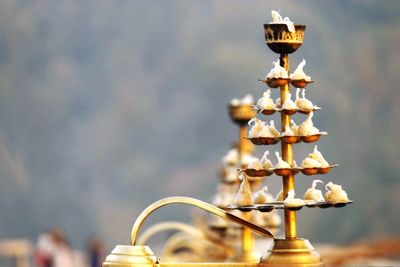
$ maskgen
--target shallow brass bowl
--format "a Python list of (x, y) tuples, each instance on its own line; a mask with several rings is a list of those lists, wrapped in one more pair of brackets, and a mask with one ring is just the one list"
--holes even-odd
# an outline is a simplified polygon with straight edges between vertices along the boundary
[(297, 109), (281, 109), (280, 111), (285, 114), (290, 115), (296, 114), (295, 113), (299, 110)]
[(261, 212), (270, 212), (274, 209), (274, 205), (272, 205), (267, 203), (265, 204), (255, 204), (255, 209)]
[(287, 176), (291, 174), (292, 174), (292, 169), (290, 168), (284, 168), (280, 169), (274, 169), (274, 173), (277, 175), (282, 176)]
[(249, 140), (254, 144), (257, 145), (273, 145), (279, 142), (280, 140), (280, 138), (270, 137), (258, 137), (254, 138), (246, 138)]
[(313, 83), (315, 82), (313, 81), (307, 81), (304, 79), (300, 79), (302, 80), (290, 80), (290, 82), (294, 87), (299, 88), (305, 88), (308, 84)]
[(305, 205), (300, 206), (296, 207), (287, 207), (284, 205), (284, 201), (279, 201), (269, 202), (265, 204), (257, 204), (245, 206), (228, 205), (225, 209), (226, 210), (238, 210), (244, 212), (249, 212), (253, 210), (257, 210), (261, 212), (269, 212), (273, 210), (274, 209), (286, 209), (290, 210), (297, 211), (303, 208), (304, 207), (313, 208), (318, 207), (323, 209), (332, 207), (337, 208), (343, 207), (353, 203), (352, 199), (347, 202), (335, 202), (319, 201), (305, 200)]
[(293, 176), (294, 175), (298, 174), (301, 170), (301, 168), (296, 167), (292, 167), (291, 171), (292, 169), (292, 172)]
[(290, 144), (297, 143), (301, 140), (300, 139), (298, 136), (282, 136), (281, 139), (282, 142)]
[(229, 205), (228, 204), (227, 209), (236, 210), (238, 210), (242, 212), (249, 212), (253, 210), (254, 210), (254, 206), (253, 205), (243, 206)]
[(318, 174), (326, 174), (330, 172), (333, 168), (338, 167), (338, 165), (336, 164), (332, 164), (334, 165), (330, 165), (329, 167), (324, 167), (318, 168)]
[(318, 168), (318, 174), (326, 174), (330, 172), (332, 168), (330, 167), (324, 167), (322, 168)]
[(321, 133), (317, 134), (308, 136), (300, 136), (301, 141), (303, 141), (305, 143), (310, 143), (315, 142), (319, 140), (322, 134)]
[(267, 78), (266, 83), (269, 87), (273, 88), (277, 88), (285, 85), (289, 83), (290, 79), (288, 78)]
[(301, 171), (304, 175), (316, 175), (318, 173), (318, 169), (320, 168), (302, 168)]
[(265, 115), (271, 115), (275, 113), (277, 111), (274, 109), (263, 109), (265, 110), (260, 110), (261, 113)]
[(331, 203), (332, 206), (336, 208), (338, 208), (346, 206), (346, 205), (350, 203), (346, 202), (339, 202), (337, 203)]
[(229, 105), (228, 108), (230, 117), (235, 123), (242, 124), (247, 124), (247, 122), (251, 119), (256, 116), (256, 112), (253, 108), (252, 105), (243, 105), (235, 106)]
[(311, 109), (313, 110), (303, 110), (299, 109), (296, 111), (302, 114), (306, 114), (306, 115), (310, 113), (311, 111), (314, 112), (322, 109), (319, 107), (315, 108)]
[(251, 177), (259, 177), (269, 176), (274, 173), (272, 172), (274, 171), (267, 169), (258, 169), (260, 170), (252, 169), (244, 169), (245, 174)]
[(303, 205), (304, 206), (292, 207), (286, 207), (285, 205), (285, 209), (287, 209), (293, 211), (297, 211), (303, 208), (305, 206)]

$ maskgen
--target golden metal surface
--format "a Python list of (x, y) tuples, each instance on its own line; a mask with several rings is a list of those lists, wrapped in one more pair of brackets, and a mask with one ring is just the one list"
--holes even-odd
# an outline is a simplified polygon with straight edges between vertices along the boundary
[[(255, 251), (255, 242), (253, 234), (250, 229), (244, 227), (242, 230), (242, 237), (241, 241), (242, 246), (238, 257), (235, 258), (234, 261), (245, 262), (257, 262), (259, 258)], [(247, 124), (239, 126), (239, 146), (238, 148), (240, 160), (242, 159), (243, 148), (246, 146), (246, 142), (250, 142), (246, 139), (247, 133)], [(248, 221), (250, 221), (250, 213), (243, 213), (243, 218)], [(245, 166), (240, 162), (241, 167), (244, 168)]]
[[(255, 239), (251, 229), (244, 227), (242, 230), (242, 243), (241, 252), (238, 256), (233, 259), (233, 261), (242, 262), (259, 262), (260, 256), (255, 250)], [(251, 217), (251, 213), (247, 212), (243, 212), (243, 218), (248, 221), (250, 221)]]
[(324, 266), (323, 262), (318, 254), (307, 240), (302, 239), (288, 240), (277, 239), (267, 254), (257, 261), (251, 262), (229, 262), (225, 263), (205, 262), (195, 262), (189, 263), (181, 262), (177, 263), (167, 262), (163, 263), (158, 260), (149, 247), (145, 246), (139, 246), (117, 245), (109, 256), (108, 255), (102, 267), (181, 267), (185, 266), (224, 267), (234, 266), (241, 267), (248, 267), (289, 266)]
[(284, 113), (288, 115), (293, 115), (299, 110), (297, 109), (280, 109), (280, 112)]
[(269, 169), (258, 169), (260, 170), (254, 169), (242, 169), (247, 176), (254, 177), (263, 177), (272, 175), (274, 173), (273, 170)]
[(239, 141), (238, 148), (239, 156), (240, 166), (243, 167), (244, 167), (241, 161), (242, 157), (242, 154), (245, 152), (244, 149), (246, 146), (246, 142), (249, 142), (245, 139), (247, 135), (247, 124), (244, 125), (240, 125), (239, 128)]
[(258, 112), (260, 112), (265, 115), (271, 115), (273, 114), (278, 110), (274, 109), (264, 109), (262, 110), (258, 110)]
[(270, 265), (268, 265), (260, 263), (242, 263), (236, 262), (216, 263), (209, 262), (199, 263), (193, 263), (183, 262), (181, 263), (161, 263), (156, 265), (155, 267), (206, 267), (266, 267)]
[(277, 169), (273, 169), (273, 170), (276, 175), (285, 177), (290, 175), (291, 173), (292, 175), (292, 169), (290, 168), (279, 168)]
[[(285, 237), (288, 239), (296, 239), (296, 212), (285, 209), (284, 211), (285, 231)], [(282, 158), (291, 165), (293, 165), (293, 146), (289, 143), (281, 142)], [(294, 176), (291, 172), (288, 176), (283, 176), (283, 191), (285, 198), (289, 191), (295, 188), (294, 180)], [(282, 86), (280, 90), (281, 103), (284, 103), (288, 97), (290, 92), (289, 84), (285, 84), (287, 85)], [(282, 132), (285, 131), (285, 127), (290, 125), (290, 115), (281, 112), (281, 128)], [(280, 59), (280, 65), (286, 69), (289, 74), (289, 61), (288, 54), (281, 54)]]
[(294, 239), (290, 240), (282, 239), (276, 239), (266, 255), (261, 258), (261, 263), (267, 264), (267, 266), (325, 266), (321, 259), (319, 255), (314, 249), (307, 239)]
[(151, 267), (155, 265), (158, 261), (154, 254), (148, 246), (137, 246), (121, 245), (117, 245), (113, 250), (110, 255), (107, 256), (105, 261), (102, 266), (105, 267), (134, 267), (132, 266)]
[(290, 79), (288, 78), (269, 78), (264, 82), (271, 88), (278, 88), (285, 85), (289, 83)]
[(298, 136), (282, 136), (281, 138), (281, 142), (284, 142), (290, 144), (296, 143), (300, 140)]
[(229, 105), (228, 108), (231, 119), (236, 123), (240, 125), (246, 125), (249, 120), (256, 116), (257, 113), (255, 109), (253, 109), (252, 105), (243, 105), (235, 106)]
[(295, 32), (293, 33), (289, 31), (286, 24), (264, 24), (264, 28), (265, 36), (266, 43), (270, 49), (276, 53), (281, 54), (286, 54), (295, 52), (298, 48), (302, 45), (304, 37), (305, 25), (295, 25)]
[(255, 137), (253, 138), (246, 138), (246, 139), (251, 141), (253, 144), (258, 145), (272, 145), (277, 143), (281, 140), (280, 139), (279, 137)]
[(318, 141), (322, 135), (327, 135), (325, 134), (314, 134), (316, 135), (304, 136), (300, 136), (301, 141), (305, 143), (310, 143)]
[(301, 171), (304, 175), (316, 175), (318, 172), (318, 168), (314, 167), (316, 168), (302, 168)]
[(156, 210), (164, 206), (172, 204), (186, 204), (198, 207), (211, 213), (233, 222), (244, 226), (251, 229), (255, 232), (265, 237), (274, 238), (273, 234), (269, 232), (269, 231), (247, 221), (233, 215), (215, 206), (205, 202), (189, 197), (184, 197), (177, 196), (173, 197), (165, 198), (155, 202), (146, 208), (139, 216), (135, 222), (132, 228), (131, 235), (131, 245), (137, 245), (137, 237), (142, 225), (146, 219), (148, 217)]
[(304, 79), (300, 79), (302, 80), (292, 80), (290, 81), (293, 86), (297, 88), (304, 88), (309, 84), (315, 82), (313, 81), (307, 81)]
[[(250, 153), (254, 150), (254, 146), (253, 145), (250, 141), (246, 139), (247, 135), (247, 129), (248, 131), (247, 125), (247, 121), (246, 124), (239, 124), (239, 140), (237, 144), (237, 148), (239, 153), (239, 162), (241, 159), (241, 155), (244, 153)], [(243, 165), (241, 164), (240, 164), (241, 166)]]

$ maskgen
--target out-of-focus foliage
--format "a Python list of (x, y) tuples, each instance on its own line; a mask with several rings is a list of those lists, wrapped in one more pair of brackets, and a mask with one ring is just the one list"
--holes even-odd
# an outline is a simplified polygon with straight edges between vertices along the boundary
[[(164, 196), (187, 195), (207, 200), (211, 197), (218, 182), (216, 172), (220, 159), (237, 135), (226, 113), (226, 103), (232, 98), (251, 93), (256, 97), (261, 96), (264, 87), (256, 82), (268, 72), (277, 56), (264, 45), (262, 24), (270, 21), (270, 9), (277, 9), (296, 22), (307, 25), (305, 43), (291, 59), (293, 68), (304, 58), (308, 61), (305, 70), (317, 82), (308, 89), (307, 97), (324, 109), (314, 116), (316, 125), (331, 134), (318, 145), (327, 160), (342, 165), (331, 174), (322, 179), (340, 182), (357, 204), (343, 209), (311, 210), (300, 213), (299, 232), (304, 236), (322, 242), (343, 242), (385, 233), (399, 233), (400, 211), (399, 149), (400, 131), (400, 94), (398, 89), (400, 65), (400, 1), (254, 1), (245, 3), (240, 1), (29, 1), (1, 0), (0, 5), (0, 181), (0, 237), (35, 237), (39, 231), (55, 224), (65, 228), (74, 244), (81, 244), (93, 231), (103, 234), (111, 244), (126, 242), (134, 219), (147, 204)], [(170, 209), (159, 214), (158, 219), (187, 219), (190, 213), (187, 209)], [(299, 176), (297, 183), (299, 196), (310, 185), (311, 178)], [(311, 145), (299, 144), (296, 149), (297, 162), (312, 149)], [(267, 180), (278, 192), (280, 179), (272, 177)], [(297, 116), (299, 123), (304, 117)]]

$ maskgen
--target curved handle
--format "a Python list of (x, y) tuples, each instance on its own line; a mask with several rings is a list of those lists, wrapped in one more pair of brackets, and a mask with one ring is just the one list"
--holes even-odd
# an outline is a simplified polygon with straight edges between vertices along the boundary
[(138, 233), (142, 225), (146, 219), (148, 217), (156, 210), (164, 206), (171, 204), (179, 204), (177, 203), (192, 205), (207, 211), (213, 214), (221, 217), (248, 228), (259, 234), (270, 238), (274, 238), (273, 234), (267, 230), (240, 218), (233, 215), (215, 206), (197, 199), (186, 197), (174, 196), (176, 197), (171, 197), (162, 199), (155, 202), (146, 208), (139, 216), (136, 220), (132, 228), (131, 235), (131, 245), (136, 245)]

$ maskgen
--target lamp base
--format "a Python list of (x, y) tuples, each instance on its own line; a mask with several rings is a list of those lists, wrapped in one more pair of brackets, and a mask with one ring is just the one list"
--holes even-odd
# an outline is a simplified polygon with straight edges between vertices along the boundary
[(320, 267), (325, 266), (319, 254), (317, 253), (308, 240), (304, 239), (296, 239), (292, 240), (282, 239), (276, 239), (273, 244), (271, 248), (266, 255), (261, 258), (261, 263), (267, 264), (269, 266), (316, 266)]
[(260, 256), (257, 252), (253, 251), (245, 253), (244, 253), (236, 257), (235, 257), (228, 262), (246, 263), (259, 263), (260, 261)]

